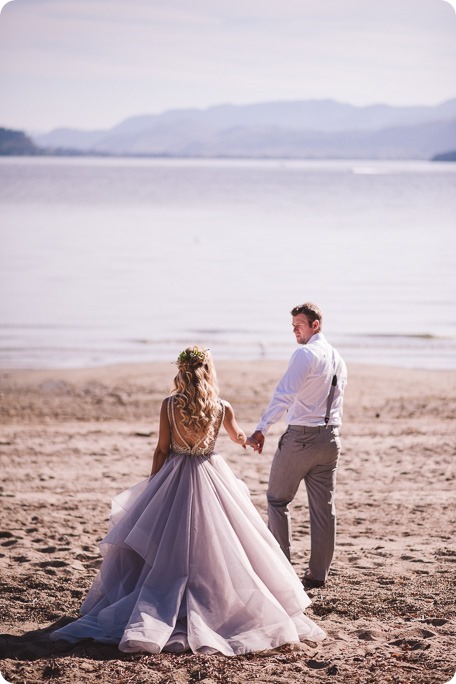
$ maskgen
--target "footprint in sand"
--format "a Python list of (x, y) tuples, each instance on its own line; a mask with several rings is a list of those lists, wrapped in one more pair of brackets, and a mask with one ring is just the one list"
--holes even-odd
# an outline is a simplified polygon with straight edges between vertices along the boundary
[(385, 558), (392, 557), (392, 554), (385, 551), (376, 550), (376, 548), (373, 553), (373, 555), (383, 557), (381, 558)]
[(392, 641), (388, 642), (391, 646), (400, 647), (402, 651), (419, 650), (426, 650), (430, 648), (430, 644), (425, 642), (429, 639), (431, 639), (437, 636), (437, 633), (417, 626), (412, 629), (408, 630), (408, 633)]
[(5, 541), (1, 541), (0, 544), (5, 548), (11, 547), (17, 544), (23, 537), (19, 534), (15, 534), (9, 531), (0, 531), (0, 539), (5, 539)]
[(18, 540), (17, 538), (13, 538), (1, 543), (1, 547), (2, 546), (6, 548), (13, 546), (16, 544), (17, 544)]
[(72, 598), (81, 599), (83, 598), (84, 594), (85, 593), (81, 590), (72, 589), (71, 591), (70, 589), (70, 594)]
[(395, 580), (391, 578), (384, 578), (382, 577), (378, 579), (378, 583), (382, 585), (390, 585), (395, 583)]
[(448, 619), (442, 618), (426, 618), (421, 621), (427, 624), (431, 624), (433, 626), (442, 626), (448, 623)]
[(30, 558), (24, 555), (13, 556), (13, 560), (18, 563), (25, 563), (30, 562)]
[(89, 562), (85, 562), (83, 566), (87, 569), (99, 569), (100, 565), (101, 567), (102, 560), (100, 557), (99, 559), (93, 560)]
[(399, 639), (388, 643), (393, 646), (400, 647), (402, 651), (419, 650), (426, 650), (430, 648), (430, 644), (428, 644), (422, 640), (414, 639)]
[(322, 669), (327, 667), (331, 664), (330, 663), (326, 661), (319, 661), (314, 659), (310, 659), (312, 660), (307, 661), (306, 666), (312, 669)]
[(376, 641), (382, 639), (383, 636), (381, 632), (375, 630), (369, 629), (362, 629), (357, 634), (358, 639), (364, 641)]
[(29, 598), (27, 596), (23, 596), (19, 594), (14, 594), (16, 595), (11, 595), (10, 600), (12, 601), (16, 601), (20, 603), (27, 603), (29, 602)]
[(33, 564), (39, 566), (37, 567), (47, 568), (51, 567), (52, 568), (59, 568), (66, 567), (70, 564), (68, 562), (61, 560), (52, 560), (48, 561), (44, 561)]

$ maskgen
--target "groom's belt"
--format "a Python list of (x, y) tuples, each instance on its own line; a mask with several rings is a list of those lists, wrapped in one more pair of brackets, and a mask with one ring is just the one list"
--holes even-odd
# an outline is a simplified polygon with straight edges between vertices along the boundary
[(300, 433), (325, 432), (329, 429), (334, 430), (339, 429), (340, 425), (320, 425), (316, 426), (294, 425), (290, 424), (287, 428)]

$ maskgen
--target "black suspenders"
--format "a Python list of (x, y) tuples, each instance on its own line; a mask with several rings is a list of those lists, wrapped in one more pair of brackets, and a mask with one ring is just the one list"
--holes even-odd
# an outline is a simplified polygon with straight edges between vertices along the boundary
[(324, 419), (326, 427), (328, 426), (330, 415), (331, 408), (333, 401), (336, 385), (337, 387), (337, 377), (336, 372), (335, 355), (333, 349), (333, 362), (334, 374), (332, 380), (330, 389), (327, 401), (326, 410), (326, 414)]

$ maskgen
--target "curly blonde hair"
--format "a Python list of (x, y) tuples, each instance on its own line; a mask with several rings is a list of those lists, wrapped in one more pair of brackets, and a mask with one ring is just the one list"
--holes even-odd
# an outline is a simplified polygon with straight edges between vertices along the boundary
[(175, 389), (173, 393), (182, 417), (183, 426), (189, 432), (200, 434), (207, 432), (207, 438), (212, 440), (214, 429), (214, 422), (217, 415), (219, 406), (218, 397), (219, 392), (215, 368), (209, 350), (195, 346), (186, 348), (179, 356), (177, 362), (178, 372), (174, 379)]

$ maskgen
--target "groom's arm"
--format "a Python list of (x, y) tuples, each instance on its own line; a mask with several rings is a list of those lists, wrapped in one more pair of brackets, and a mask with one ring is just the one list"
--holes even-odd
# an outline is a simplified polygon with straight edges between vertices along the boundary
[(260, 453), (262, 453), (266, 434), (270, 426), (279, 421), (289, 409), (295, 400), (296, 396), (302, 389), (303, 384), (310, 370), (311, 362), (311, 355), (306, 353), (304, 349), (298, 349), (293, 355), (291, 359), (287, 370), (279, 382), (275, 390), (272, 398), (253, 434), (247, 439), (247, 445), (251, 446)]

